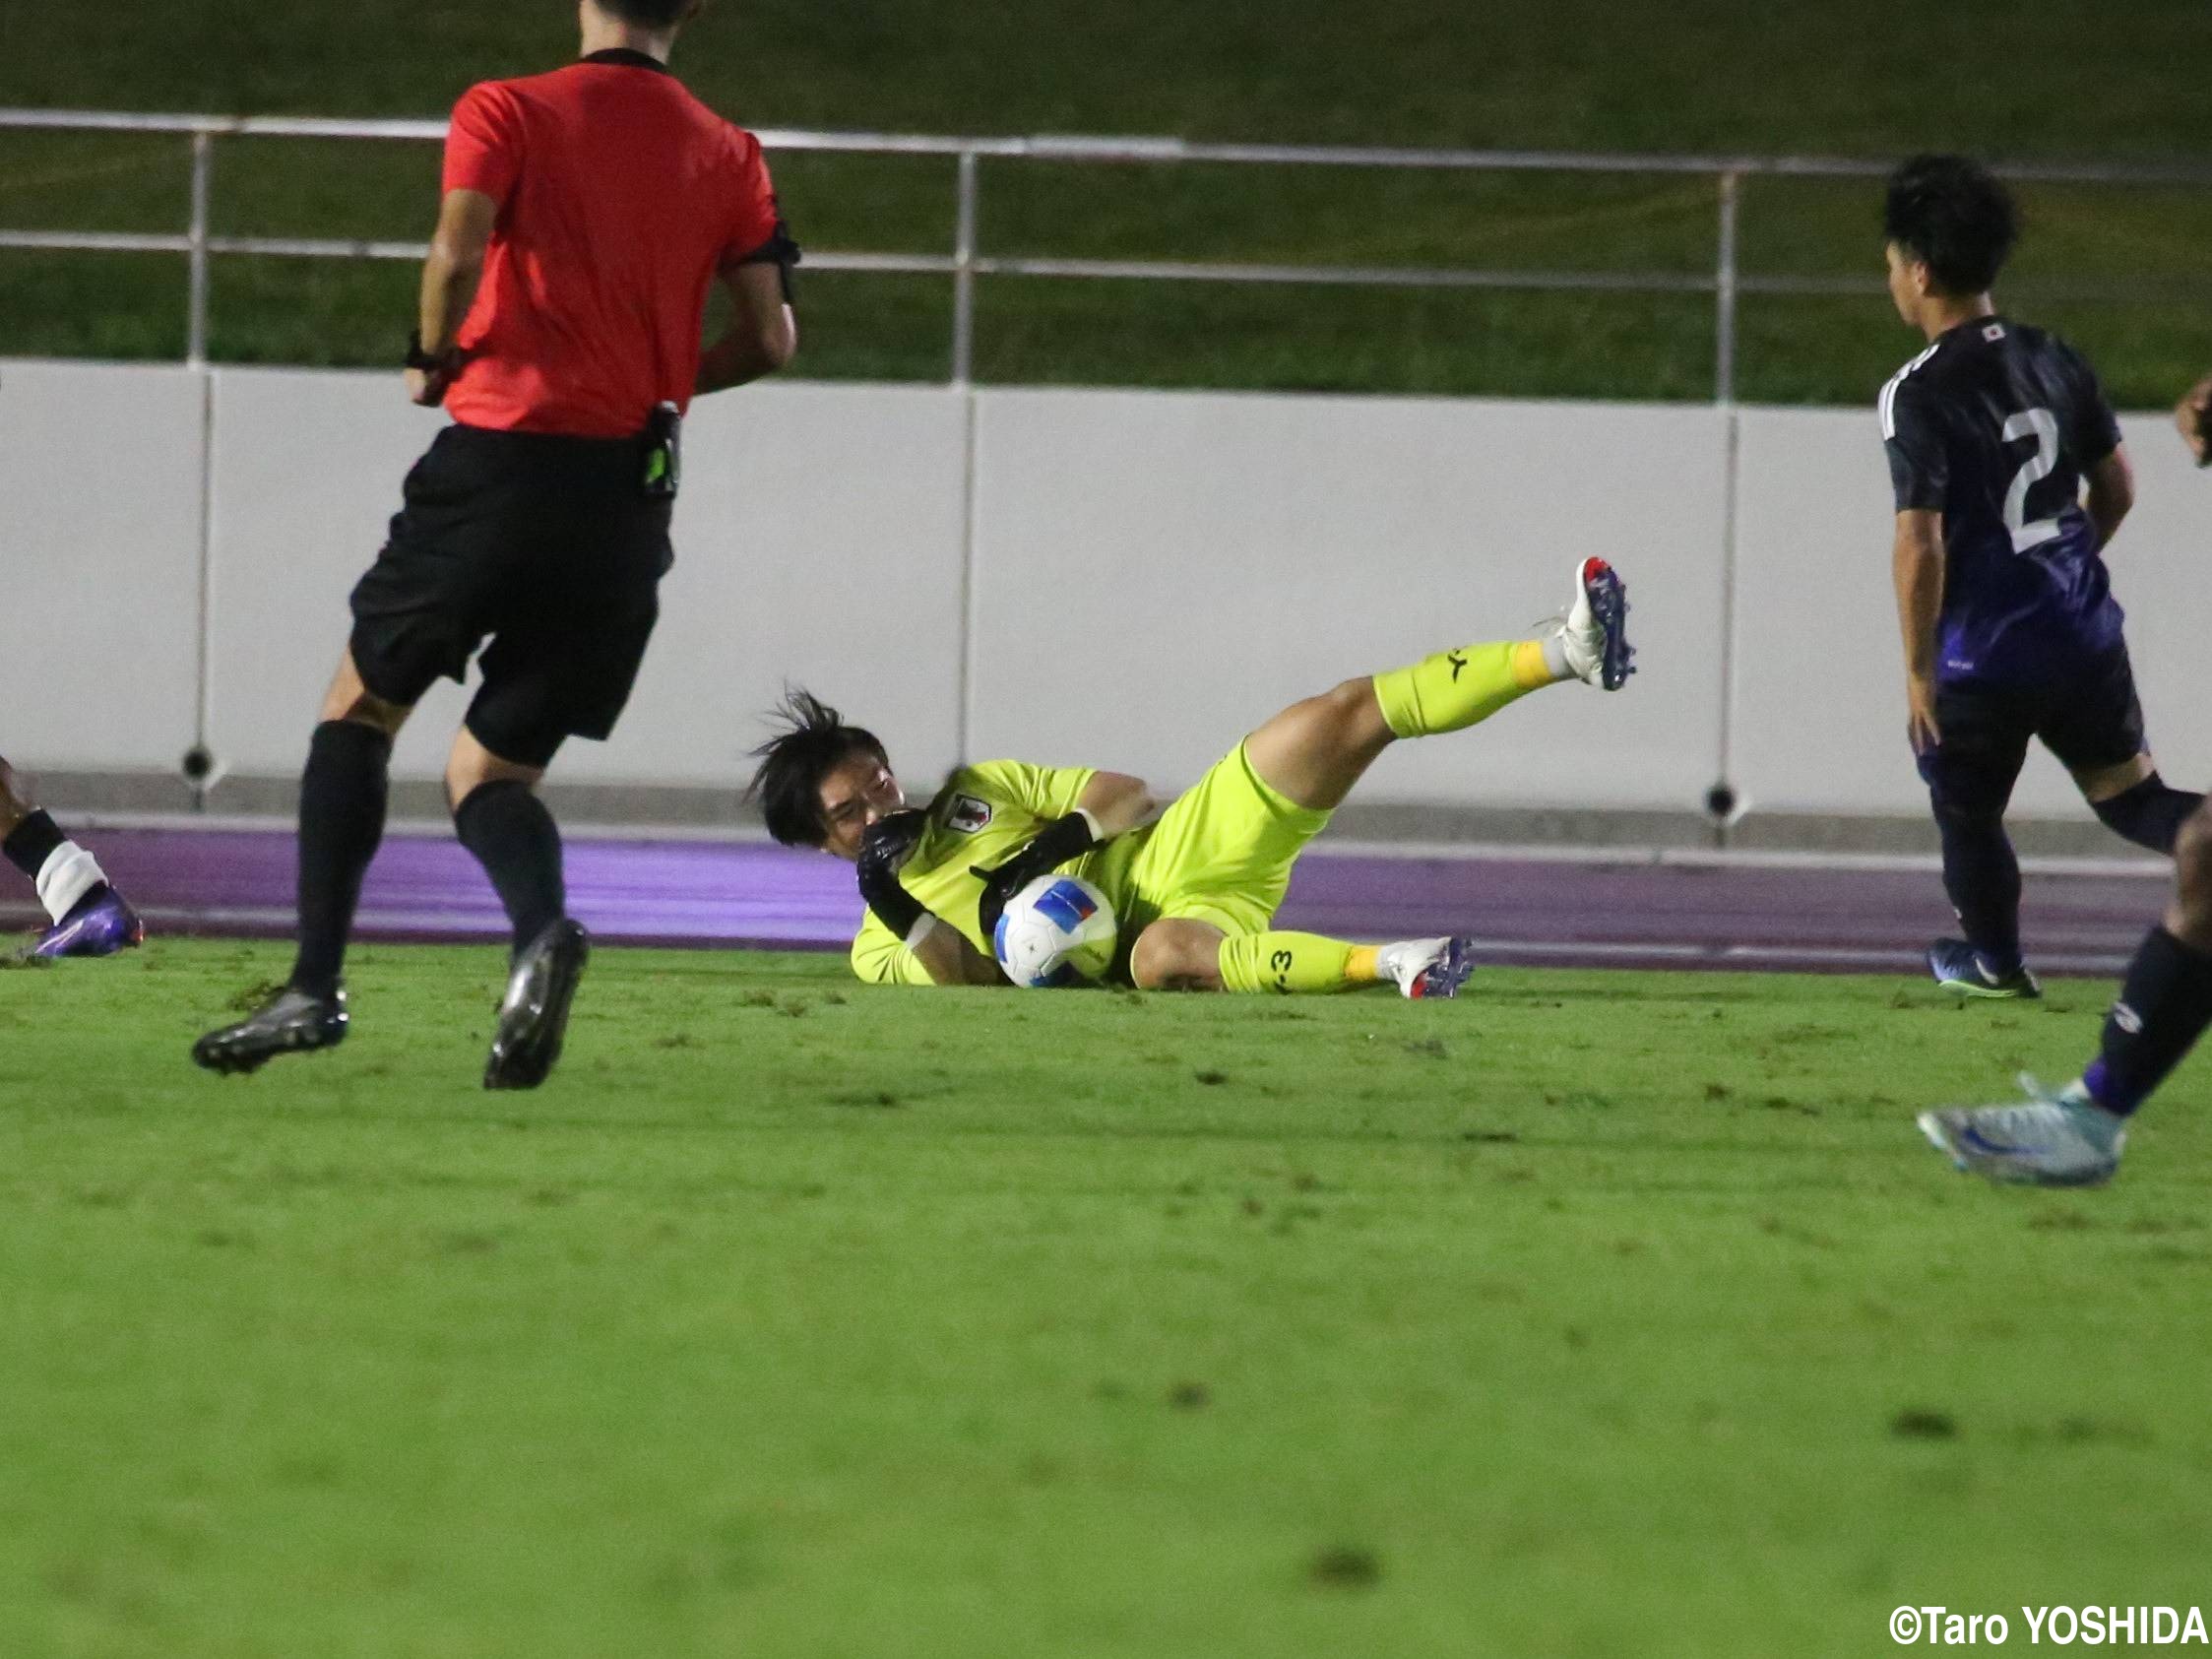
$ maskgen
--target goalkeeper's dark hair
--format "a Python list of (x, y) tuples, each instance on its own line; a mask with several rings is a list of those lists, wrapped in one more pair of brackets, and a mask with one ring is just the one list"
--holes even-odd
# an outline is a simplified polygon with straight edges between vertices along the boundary
[(687, 21), (698, 7), (698, 0), (596, 0), (596, 4), (608, 15), (639, 28), (658, 32), (671, 30)]
[(788, 688), (783, 700), (766, 718), (781, 731), (749, 753), (760, 762), (747, 790), (747, 798), (758, 801), (771, 836), (782, 845), (821, 847), (827, 833), (821, 814), (820, 783), (830, 771), (856, 754), (869, 756), (888, 768), (888, 754), (879, 738), (869, 731), (843, 723), (840, 713), (802, 688)]
[(1883, 217), (1884, 234), (1908, 255), (1927, 264), (1937, 288), (1948, 297), (1972, 297), (1991, 288), (2019, 235), (2019, 215), (2011, 194), (1987, 168), (1966, 156), (1918, 155), (1899, 164), (1888, 180)]

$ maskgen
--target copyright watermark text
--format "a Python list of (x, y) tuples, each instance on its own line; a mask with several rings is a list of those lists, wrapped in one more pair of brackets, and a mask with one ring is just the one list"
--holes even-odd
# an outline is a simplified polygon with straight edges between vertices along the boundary
[(2004, 1646), (2018, 1633), (2032, 1646), (2212, 1645), (2203, 1610), (2196, 1607), (2147, 1606), (2120, 1607), (2056, 1605), (2020, 1608), (2016, 1619), (2001, 1613), (1970, 1613), (1939, 1605), (1898, 1606), (1889, 1617), (1889, 1634), (1900, 1646)]

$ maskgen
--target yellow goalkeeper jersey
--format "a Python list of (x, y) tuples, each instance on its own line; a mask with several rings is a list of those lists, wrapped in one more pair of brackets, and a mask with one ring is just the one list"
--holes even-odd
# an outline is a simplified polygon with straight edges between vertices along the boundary
[[(899, 878), (909, 893), (942, 922), (956, 928), (986, 958), (994, 953), (979, 918), (982, 884), (972, 868), (993, 868), (1016, 856), (1048, 823), (1073, 811), (1096, 769), (1043, 767), (1009, 759), (964, 766), (953, 773), (927, 809), (928, 824)], [(853, 941), (850, 958), (856, 976), (870, 984), (927, 985), (931, 982), (918, 960), (871, 912)], [(1123, 907), (1128, 872), (1149, 837), (1150, 825), (1120, 836), (1065, 866), (1101, 887), (1119, 911)]]

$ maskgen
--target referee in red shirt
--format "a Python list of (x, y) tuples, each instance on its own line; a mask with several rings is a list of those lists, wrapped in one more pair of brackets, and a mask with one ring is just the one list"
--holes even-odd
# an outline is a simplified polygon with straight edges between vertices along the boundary
[[(658, 614), (657, 586), (672, 561), (668, 531), (679, 469), (677, 423), (692, 395), (739, 385), (786, 365), (796, 348), (788, 278), (798, 252), (784, 229), (758, 141), (706, 108), (668, 73), (668, 50), (701, 0), (581, 0), (582, 61), (545, 75), (473, 86), (455, 108), (446, 144), (441, 211), (422, 280), (418, 333), (406, 359), (409, 395), (455, 416), (410, 473), (384, 549), (351, 594), (352, 633), (323, 705), (302, 779), (299, 821), (299, 950), (287, 987), (245, 1020), (202, 1037), (193, 1057), (216, 1071), (250, 1071), (277, 1054), (334, 1046), (348, 1029), (341, 967), (363, 874), (382, 837), (391, 745), (415, 702), (441, 674), (459, 679), (481, 642), (481, 683), (451, 748), (444, 779), (459, 837), (484, 866), (514, 925), (514, 961), (484, 1078), (486, 1088), (536, 1087), (554, 1063), (588, 947), (585, 929), (566, 917), (559, 832), (534, 790), (566, 737), (607, 738), (626, 701)], [(703, 307), (718, 277), (734, 302), (729, 331), (702, 351)]]

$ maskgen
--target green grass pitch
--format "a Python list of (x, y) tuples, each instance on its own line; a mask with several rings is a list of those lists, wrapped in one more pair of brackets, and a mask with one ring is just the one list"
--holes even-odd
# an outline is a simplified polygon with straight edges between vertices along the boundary
[(278, 945), (158, 942), (132, 958), (0, 976), (0, 1645), (14, 1659), (65, 1656), (1040, 1656), (1876, 1654), (1898, 1603), (2009, 1613), (2038, 1602), (2184, 1604), (2202, 1599), (2212, 1236), (2201, 1070), (2156, 1103), (2117, 1184), (2086, 1195), (1994, 1191), (1951, 1176), (1911, 1128), (1916, 1105), (2000, 1094), (2016, 1065), (2063, 1075), (2084, 1056), (2108, 987), (2066, 983), (2041, 1008), (1957, 1010), (1904, 980), (1494, 971), (1456, 1003), (861, 990), (835, 957), (602, 950), (588, 976), (564, 1065), (540, 1093), (494, 1097), (475, 1087), (499, 967), (491, 948), (358, 950), (354, 1038), (340, 1052), (219, 1080), (185, 1062), (189, 1039), (284, 964)]

